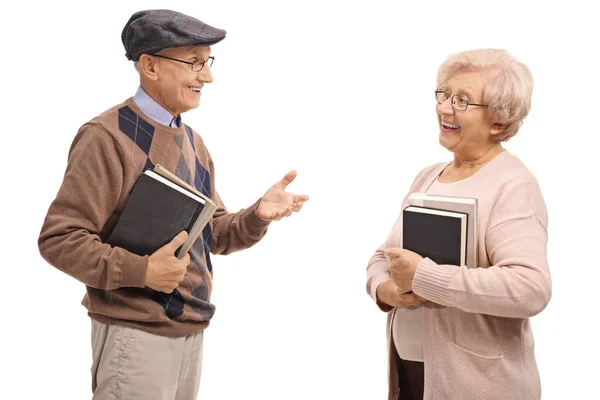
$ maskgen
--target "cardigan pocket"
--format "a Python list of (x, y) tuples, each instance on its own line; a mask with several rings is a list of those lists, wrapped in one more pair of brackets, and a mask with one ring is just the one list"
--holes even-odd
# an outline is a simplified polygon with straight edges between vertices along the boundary
[(497, 355), (484, 355), (469, 349), (460, 345), (455, 342), (453, 342), (454, 345), (463, 351), (470, 354), (474, 357), (478, 357), (487, 360), (499, 360), (505, 357), (501, 354)]
[(454, 343), (448, 355), (449, 364), (447, 367), (452, 369), (451, 375), (452, 389), (452, 393), (456, 394), (459, 399), (517, 400), (517, 398), (510, 394), (510, 389), (516, 383), (510, 375), (507, 360), (502, 354), (490, 355), (481, 354)]

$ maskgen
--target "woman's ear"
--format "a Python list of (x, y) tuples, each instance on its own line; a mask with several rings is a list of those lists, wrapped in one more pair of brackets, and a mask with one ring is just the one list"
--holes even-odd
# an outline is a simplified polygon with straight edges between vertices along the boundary
[(490, 134), (494, 137), (496, 137), (501, 134), (504, 130), (505, 126), (502, 124), (498, 123), (494, 123), (491, 128), (490, 130)]

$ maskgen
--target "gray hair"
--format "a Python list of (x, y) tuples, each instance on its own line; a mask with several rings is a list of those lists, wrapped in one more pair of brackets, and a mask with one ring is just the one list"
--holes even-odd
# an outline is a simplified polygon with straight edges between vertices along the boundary
[[(140, 63), (138, 59), (138, 61), (134, 61), (134, 67), (138, 74), (142, 74), (141, 73)], [(168, 48), (166, 48), (155, 53), (153, 54), (160, 55), (166, 55)]]
[(527, 66), (517, 60), (506, 51), (498, 49), (477, 49), (479, 50), (466, 51), (450, 55), (446, 61), (439, 68), (437, 78), (438, 87), (460, 71), (483, 71), (486, 75), (486, 84), (483, 101), (488, 107), (494, 122), (503, 126), (505, 130), (496, 138), (500, 141), (507, 141), (517, 133), (530, 110), (533, 87), (533, 77)]

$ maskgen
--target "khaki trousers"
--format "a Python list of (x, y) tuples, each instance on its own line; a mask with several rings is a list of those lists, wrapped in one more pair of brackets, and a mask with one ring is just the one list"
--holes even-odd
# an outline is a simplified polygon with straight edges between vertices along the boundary
[(138, 329), (116, 325), (105, 325), (92, 319), (92, 345), (93, 363), (91, 367), (93, 400), (196, 400), (199, 387), (202, 362), (203, 332), (184, 337), (173, 338), (154, 335)]

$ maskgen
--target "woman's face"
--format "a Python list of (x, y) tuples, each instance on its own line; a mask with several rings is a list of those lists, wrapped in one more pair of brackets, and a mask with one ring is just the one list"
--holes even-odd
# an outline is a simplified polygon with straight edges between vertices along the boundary
[[(481, 72), (460, 71), (444, 83), (437, 89), (446, 92), (448, 99), (441, 104), (435, 105), (440, 128), (439, 141), (442, 146), (456, 154), (467, 159), (480, 156), (496, 142), (492, 139), (493, 135), (501, 132), (494, 125), (488, 111), (487, 107), (470, 105), (474, 103), (483, 105), (483, 92), (485, 85), (485, 74)], [(452, 95), (456, 107), (460, 108), (461, 104), (469, 103), (466, 110), (462, 111), (456, 110), (452, 105)]]

